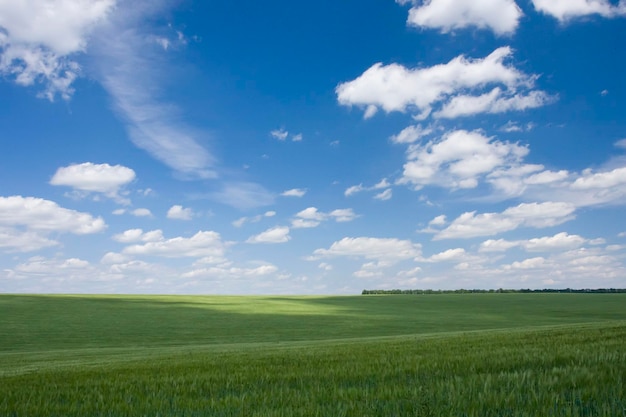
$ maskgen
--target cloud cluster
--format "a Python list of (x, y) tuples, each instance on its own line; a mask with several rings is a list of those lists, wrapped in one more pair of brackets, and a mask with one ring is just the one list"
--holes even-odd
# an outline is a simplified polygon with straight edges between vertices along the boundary
[(440, 139), (435, 139), (423, 144), (410, 145), (407, 151), (407, 161), (404, 166), (403, 176), (400, 182), (411, 184), (418, 188), (431, 184), (452, 188), (475, 188), (478, 184), (478, 179), (501, 167), (511, 167), (519, 164), (523, 157), (529, 153), (527, 147), (512, 143), (494, 140), (485, 136), (479, 131), (469, 132), (461, 129), (444, 134)]
[(17, 84), (28, 86), (38, 83), (44, 84), (41, 95), (52, 101), (58, 95), (68, 100), (74, 91), (72, 85), (80, 72), (80, 65), (73, 59), (73, 55), (86, 50), (87, 38), (92, 30), (106, 19), (115, 6), (115, 0), (59, 0), (52, 2), (48, 0), (33, 0), (21, 1), (1, 0), (0, 5), (0, 74), (11, 77)]
[(565, 232), (561, 232), (553, 236), (524, 240), (508, 241), (504, 239), (495, 240), (491, 239), (484, 242), (480, 245), (479, 252), (503, 252), (515, 247), (519, 247), (528, 252), (547, 252), (574, 249), (580, 247), (588, 241), (579, 235), (571, 235)]
[(91, 234), (103, 231), (107, 226), (101, 217), (93, 217), (92, 215), (61, 207), (54, 202), (40, 198), (16, 196), (0, 197), (0, 246), (12, 251), (21, 251), (26, 252), (57, 245), (57, 241), (52, 240), (47, 237), (49, 233), (69, 233), (79, 235)]
[[(431, 67), (410, 69), (398, 64), (385, 65), (378, 63), (372, 66), (356, 79), (339, 84), (336, 89), (337, 98), (340, 105), (365, 107), (365, 118), (372, 117), (380, 108), (388, 113), (396, 111), (401, 112), (412, 111), (420, 120), (428, 117), (436, 106), (440, 108), (432, 115), (439, 118), (451, 118), (482, 113), (497, 113), (538, 107), (550, 102), (554, 99), (544, 92), (532, 89), (537, 76), (526, 74), (506, 62), (513, 54), (511, 47), (500, 47), (483, 59), (469, 59), (461, 55), (444, 64), (435, 65)], [(481, 94), (489, 86), (489, 91)]]
[(354, 220), (357, 216), (351, 208), (343, 209), (336, 209), (326, 213), (320, 211), (315, 207), (309, 207), (297, 213), (291, 223), (293, 228), (313, 228), (318, 226), (323, 222), (329, 220), (333, 220), (337, 222), (348, 222)]
[(434, 240), (458, 238), (468, 238), (493, 235), (514, 230), (520, 227), (544, 228), (559, 225), (574, 218), (575, 206), (569, 203), (557, 202), (546, 202), (542, 203), (524, 203), (508, 208), (500, 213), (491, 212), (478, 214), (474, 211), (461, 214), (445, 228), (435, 233)]

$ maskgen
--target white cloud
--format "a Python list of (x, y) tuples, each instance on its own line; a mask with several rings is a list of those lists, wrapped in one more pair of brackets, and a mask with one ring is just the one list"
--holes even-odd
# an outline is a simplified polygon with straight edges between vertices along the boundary
[(408, 144), (413, 143), (425, 136), (430, 135), (433, 131), (433, 129), (429, 127), (425, 128), (418, 124), (416, 125), (411, 125), (405, 128), (399, 133), (390, 137), (390, 139), (393, 143), (400, 144)]
[(542, 257), (537, 257), (533, 258), (526, 259), (520, 262), (516, 261), (509, 265), (504, 265), (503, 267), (505, 270), (510, 269), (535, 269), (543, 267), (546, 263), (546, 259)]
[(615, 142), (614, 145), (619, 148), (624, 149), (626, 150), (626, 138), (624, 139), (622, 139)]
[(520, 247), (526, 251), (531, 252), (546, 252), (570, 250), (582, 246), (587, 240), (578, 235), (571, 235), (565, 232), (561, 232), (549, 237), (534, 238), (527, 240), (508, 241), (503, 239), (495, 240), (487, 240), (480, 245), (479, 252), (503, 252), (514, 247)]
[(26, 0), (20, 1), (0, 0), (0, 43), (0, 74), (12, 76), (17, 84), (27, 86), (39, 83), (44, 84), (44, 90), (40, 95), (52, 101), (58, 93), (63, 99), (69, 99), (74, 90), (71, 86), (80, 73), (80, 67), (70, 56), (85, 51), (87, 44), (87, 37), (92, 30), (106, 19), (115, 6), (115, 0), (57, 0), (53, 2), (46, 0)]
[[(386, 179), (388, 178), (384, 178), (374, 185), (369, 187), (366, 187), (361, 184), (349, 187), (344, 191), (344, 195), (347, 197), (363, 191), (370, 191), (383, 189), (391, 187), (392, 184)], [(377, 194), (374, 198), (381, 200), (387, 200), (391, 198), (392, 192), (390, 189), (384, 191)]]
[(31, 230), (50, 232), (67, 232), (80, 235), (96, 233), (104, 230), (107, 226), (102, 218), (95, 218), (89, 214), (63, 208), (51, 201), (32, 197), (13, 196), (9, 197), (0, 197), (0, 226), (16, 227), (21, 226)]
[(353, 220), (357, 217), (358, 217), (351, 208), (347, 208), (349, 209), (337, 209), (332, 211), (327, 215), (331, 218), (338, 222), (348, 222)]
[(383, 201), (384, 201), (388, 200), (392, 198), (392, 189), (387, 189), (377, 194), (372, 198), (377, 199)]
[(225, 250), (225, 245), (222, 241), (219, 233), (212, 231), (200, 231), (190, 238), (178, 237), (166, 240), (150, 241), (142, 245), (132, 245), (124, 248), (122, 254), (133, 255), (160, 256), (168, 258), (191, 257), (222, 257)]
[[(407, 23), (414, 26), (439, 29), (444, 33), (469, 27), (475, 27), (483, 29), (490, 29), (498, 35), (510, 35), (516, 30), (519, 20), (523, 15), (522, 11), (513, 0), (425, 0), (421, 6), (414, 6), (410, 9)], [(416, 0), (414, 3), (420, 4)]]
[(126, 185), (132, 182), (136, 177), (135, 172), (131, 169), (121, 165), (97, 164), (86, 162), (87, 163), (75, 164), (59, 168), (50, 181), (50, 185), (59, 185), (71, 187), (79, 191), (89, 193), (93, 192), (103, 194), (120, 202), (129, 203), (128, 200), (120, 196), (120, 190)]
[(547, 170), (536, 174), (534, 174), (524, 179), (524, 183), (532, 185), (547, 184), (563, 181), (569, 177), (569, 172), (565, 170), (561, 170), (557, 172)]
[[(338, 102), (343, 105), (364, 107), (368, 109), (368, 114), (373, 114), (369, 109), (381, 107), (387, 113), (395, 111), (404, 112), (408, 110), (416, 112), (420, 118), (426, 118), (435, 104), (444, 108), (435, 114), (453, 116), (453, 107), (461, 108), (459, 102), (471, 100), (467, 97), (468, 92), (475, 92), (480, 98), (480, 92), (488, 88), (493, 92), (495, 87), (499, 87), (497, 95), (479, 110), (475, 98), (472, 104), (463, 107), (472, 109), (472, 115), (478, 111), (497, 112), (527, 108), (537, 104), (548, 97), (541, 91), (531, 91), (537, 76), (529, 75), (504, 62), (513, 54), (510, 47), (500, 47), (483, 59), (469, 59), (459, 55), (447, 63), (425, 68), (410, 69), (398, 64), (383, 65), (379, 63), (375, 64), (354, 80), (337, 85), (336, 91)], [(407, 132), (407, 140), (416, 133)], [(461, 116), (460, 110), (454, 110)]]
[(270, 133), (270, 135), (274, 138), (279, 139), (277, 140), (283, 141), (287, 139), (289, 132), (282, 128), (274, 130), (273, 129)]
[(276, 215), (276, 211), (268, 211), (263, 214), (260, 214), (253, 217), (242, 217), (232, 222), (233, 226), (238, 227), (242, 227), (245, 223), (249, 222), (250, 223), (256, 223), (260, 221), (264, 218), (267, 218), (272, 217)]
[(286, 226), (279, 226), (268, 229), (257, 235), (251, 237), (245, 242), (254, 244), (261, 243), (283, 243), (288, 242), (291, 238), (289, 234), (290, 229)]
[(575, 208), (572, 204), (556, 202), (546, 202), (542, 203), (523, 203), (517, 206), (508, 208), (501, 213), (483, 213), (477, 215), (475, 211), (463, 213), (457, 218), (445, 229), (437, 233), (433, 239), (437, 240), (455, 238), (467, 238), (493, 235), (523, 227), (539, 228), (556, 226), (572, 219)]
[(269, 264), (265, 264), (252, 268), (247, 268), (224, 266), (218, 266), (207, 268), (196, 269), (181, 275), (185, 278), (209, 278), (228, 279), (251, 278), (265, 276), (276, 273), (278, 269), (275, 265)]
[(306, 194), (307, 190), (305, 189), (301, 189), (296, 188), (288, 190), (287, 190), (280, 194), (282, 195), (280, 196), (302, 197)]
[(138, 208), (136, 209), (135, 209), (130, 212), (133, 216), (140, 217), (152, 217), (152, 214), (150, 210), (146, 208)]
[(144, 233), (142, 229), (129, 229), (120, 234), (117, 234), (112, 237), (112, 239), (118, 242), (124, 243), (143, 242), (154, 242), (163, 241), (164, 239), (162, 231), (158, 229)]
[(590, 170), (583, 173), (583, 176), (577, 179), (571, 186), (571, 188), (580, 190), (601, 189), (610, 188), (622, 185), (626, 185), (626, 167), (622, 167), (610, 171), (597, 173), (592, 173)]
[(428, 261), (433, 262), (441, 262), (458, 261), (464, 259), (467, 255), (465, 249), (461, 248), (456, 248), (452, 249), (449, 249), (434, 255), (428, 258)]
[(59, 245), (59, 242), (47, 238), (33, 231), (22, 231), (11, 228), (6, 228), (0, 227), (0, 249), (4, 249), (9, 252), (29, 252), (38, 250), (44, 248)]
[(430, 226), (442, 226), (446, 224), (446, 215), (439, 215), (432, 219), (429, 223)]
[(100, 263), (103, 264), (107, 264), (105, 265), (114, 264), (121, 264), (129, 261), (130, 259), (128, 256), (120, 253), (110, 252), (108, 252), (101, 258)]
[(324, 221), (331, 219), (333, 219), (337, 222), (348, 222), (354, 220), (357, 216), (351, 208), (345, 209), (336, 209), (328, 213), (321, 212), (315, 207), (309, 207), (297, 213), (292, 221), (292, 228), (311, 228), (319, 226)]
[(194, 215), (192, 208), (184, 208), (180, 205), (174, 205), (168, 210), (167, 214), (167, 218), (171, 219), (186, 220), (191, 220)]
[(344, 195), (346, 196), (350, 196), (362, 191), (366, 189), (362, 184), (358, 184), (360, 185), (351, 186), (345, 190)]
[(303, 140), (303, 135), (300, 133), (292, 136), (292, 141), (295, 142), (299, 142)]
[(573, 19), (589, 15), (596, 14), (607, 18), (611, 18), (626, 15), (626, 4), (622, 1), (617, 5), (613, 5), (607, 0), (532, 0), (533, 5), (537, 11), (550, 15), (563, 23)]
[(408, 240), (402, 240), (394, 238), (375, 238), (367, 237), (347, 238), (347, 237), (333, 243), (329, 249), (315, 249), (312, 259), (341, 256), (350, 257), (361, 257), (367, 259), (376, 260), (380, 262), (395, 262), (408, 259), (414, 259), (421, 256), (421, 245), (412, 242)]
[(400, 182), (413, 184), (419, 187), (432, 184), (453, 188), (473, 188), (477, 186), (479, 178), (499, 167), (505, 167), (517, 165), (528, 152), (528, 148), (513, 143), (497, 141), (486, 137), (479, 132), (469, 132), (464, 129), (446, 133), (440, 140), (434, 140), (422, 145), (411, 145), (406, 153), (408, 161), (404, 166), (403, 177)]
[(134, 144), (184, 177), (195, 178), (212, 178), (216, 176), (213, 168), (216, 160), (204, 145), (211, 139), (209, 133), (185, 123), (178, 106), (164, 99), (163, 82), (168, 78), (171, 67), (166, 56), (167, 52), (152, 40), (154, 28), (146, 26), (146, 21), (170, 7), (169, 2), (154, 2), (142, 1), (119, 3), (114, 14), (92, 39), (90, 53), (95, 77), (112, 97), (115, 108), (126, 123), (130, 138)]
[(512, 91), (506, 93), (501, 89), (496, 87), (492, 91), (479, 96), (465, 95), (457, 95), (444, 105), (442, 109), (434, 113), (434, 117), (439, 118), (445, 118), (449, 119), (473, 115), (481, 113), (489, 113), (493, 114), (511, 111), (518, 111), (540, 107), (552, 102), (556, 99), (542, 91), (532, 91), (525, 95)]

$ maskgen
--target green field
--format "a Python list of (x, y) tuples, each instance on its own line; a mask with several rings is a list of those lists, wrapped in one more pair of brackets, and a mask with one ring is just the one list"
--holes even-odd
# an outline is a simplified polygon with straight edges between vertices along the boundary
[(61, 296), (0, 295), (0, 416), (478, 416), (626, 416), (626, 294), (439, 294), (433, 295), (330, 297)]

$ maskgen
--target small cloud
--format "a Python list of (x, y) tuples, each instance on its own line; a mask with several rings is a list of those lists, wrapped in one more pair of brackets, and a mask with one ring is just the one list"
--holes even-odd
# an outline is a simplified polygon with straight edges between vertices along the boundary
[(292, 141), (294, 142), (298, 142), (302, 141), (303, 137), (304, 136), (300, 133), (292, 136)]
[(130, 214), (137, 217), (151, 217), (153, 216), (150, 210), (146, 208), (138, 208), (136, 209), (131, 211)]
[(51, 185), (72, 187), (77, 192), (79, 196), (85, 196), (91, 193), (96, 193), (101, 194), (120, 203), (126, 204), (130, 204), (129, 200), (121, 196), (123, 188), (136, 179), (136, 173), (131, 169), (121, 165), (97, 164), (86, 162), (87, 163), (75, 164), (59, 168), (50, 181)]
[(174, 205), (168, 210), (167, 214), (167, 218), (170, 219), (187, 220), (191, 220), (193, 216), (193, 211), (189, 208), (184, 208), (180, 205)]
[(289, 227), (285, 226), (276, 226), (278, 227), (271, 228), (257, 235), (251, 236), (246, 242), (251, 244), (266, 243), (284, 243), (290, 240), (291, 238), (289, 234)]
[(330, 141), (330, 146), (334, 147), (338, 147), (340, 145), (340, 141), (339, 140), (335, 140), (331, 142)]
[(601, 91), (600, 94), (601, 96), (605, 96), (609, 94), (609, 91), (605, 89)]
[(367, 188), (364, 188), (362, 184), (357, 185), (353, 186), (352, 186), (346, 189), (344, 193), (345, 196), (350, 196), (366, 189)]
[(626, 231), (624, 232), (622, 232), (618, 234), (618, 237), (626, 237)]
[(389, 188), (374, 196), (374, 199), (380, 200), (382, 201), (386, 201), (392, 198), (392, 189)]
[(282, 128), (274, 130), (273, 129), (270, 133), (270, 135), (274, 138), (279, 139), (277, 140), (283, 141), (287, 139), (289, 133), (285, 130)]
[(281, 192), (281, 196), (298, 197), (302, 197), (306, 194), (307, 190), (305, 189), (301, 189), (295, 188), (293, 189), (287, 190), (282, 193)]
[(113, 215), (122, 215), (126, 213), (126, 211), (127, 210), (119, 208), (121, 209), (117, 209), (112, 212)]
[(626, 150), (626, 138), (619, 140), (614, 143), (614, 146), (622, 149)]
[(275, 211), (268, 211), (263, 214), (260, 214), (253, 217), (242, 217), (232, 222), (232, 225), (236, 227), (241, 227), (246, 223), (256, 223), (263, 219), (264, 218), (273, 217), (277, 214), (276, 213)]

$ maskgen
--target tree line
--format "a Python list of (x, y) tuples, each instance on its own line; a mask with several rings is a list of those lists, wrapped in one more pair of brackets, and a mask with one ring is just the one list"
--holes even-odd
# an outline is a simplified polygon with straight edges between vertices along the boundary
[(453, 294), (476, 293), (626, 293), (626, 289), (612, 288), (586, 289), (574, 289), (570, 288), (560, 289), (500, 289), (467, 289), (445, 290), (419, 289), (399, 290), (401, 289), (383, 290), (379, 289), (371, 290), (364, 289), (361, 295), (395, 294), (407, 295), (436, 294)]

